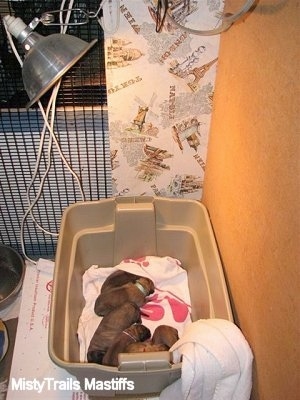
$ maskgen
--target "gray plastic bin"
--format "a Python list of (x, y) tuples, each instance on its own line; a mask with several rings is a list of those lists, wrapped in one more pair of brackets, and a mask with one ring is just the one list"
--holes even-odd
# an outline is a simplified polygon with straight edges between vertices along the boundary
[[(149, 255), (170, 256), (179, 259), (187, 273), (192, 306), (192, 320), (211, 318), (222, 318), (232, 321), (232, 314), (222, 268), (208, 214), (203, 204), (194, 200), (174, 199), (143, 197), (122, 197), (74, 204), (66, 209), (63, 215), (56, 254), (49, 334), (49, 354), (54, 363), (63, 368), (76, 377), (83, 389), (90, 395), (106, 398), (115, 397), (120, 398), (149, 397), (157, 395), (168, 385), (180, 377), (182, 364), (170, 364), (170, 353), (164, 352), (123, 355), (122, 362), (119, 368), (99, 365), (91, 363), (80, 363), (79, 358), (79, 346), (76, 333), (78, 324), (78, 320), (84, 306), (84, 299), (82, 293), (82, 276), (86, 269), (94, 264), (109, 268), (119, 263), (122, 259)], [(94, 390), (86, 387), (85, 380), (91, 381), (93, 377), (97, 381), (110, 381), (114, 378), (123, 378), (134, 382), (134, 390)]]

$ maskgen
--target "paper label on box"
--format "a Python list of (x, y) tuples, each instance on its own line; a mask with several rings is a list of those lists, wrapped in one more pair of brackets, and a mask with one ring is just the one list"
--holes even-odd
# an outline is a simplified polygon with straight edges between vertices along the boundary
[(51, 360), (48, 353), (48, 332), (52, 284), (52, 274), (47, 273), (37, 269), (35, 266), (27, 265), (22, 294), (22, 300), (12, 363), (7, 400), (25, 400), (46, 399), (87, 400), (89, 396), (80, 390), (79, 383), (76, 378), (63, 369), (55, 365)]
[[(63, 369), (55, 365), (51, 360), (48, 353), (48, 332), (52, 286), (53, 284), (52, 275), (48, 272), (52, 269), (47, 267), (47, 272), (41, 270), (29, 264), (26, 269), (22, 292), (22, 298), (11, 371), (7, 396), (7, 400), (33, 400), (37, 399), (50, 400), (88, 400), (88, 395), (81, 390), (78, 380), (73, 376)], [(148, 400), (144, 398), (135, 399), (136, 400)]]

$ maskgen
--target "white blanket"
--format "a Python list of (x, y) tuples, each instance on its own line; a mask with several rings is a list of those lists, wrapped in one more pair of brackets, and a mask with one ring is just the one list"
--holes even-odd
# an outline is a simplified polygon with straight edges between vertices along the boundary
[(163, 390), (159, 400), (249, 400), (252, 386), (252, 365), (253, 357), (252, 352), (240, 329), (233, 323), (226, 320), (218, 319), (209, 319), (207, 320), (199, 320), (187, 326), (181, 338), (172, 347), (169, 351), (173, 351), (173, 358), (176, 363), (182, 359), (182, 377)]
[(143, 313), (147, 314), (147, 317), (142, 315), (142, 323), (149, 328), (152, 334), (157, 326), (162, 324), (169, 325), (177, 329), (180, 337), (185, 326), (191, 323), (191, 305), (187, 277), (187, 272), (182, 268), (179, 260), (169, 257), (146, 256), (138, 259), (130, 259), (124, 260), (118, 265), (114, 267), (101, 268), (100, 266), (94, 265), (88, 268), (85, 272), (82, 279), (83, 287), (83, 295), (85, 299), (85, 305), (79, 320), (78, 329), (78, 338), (80, 346), (80, 360), (85, 362), (88, 347), (91, 339), (102, 317), (98, 317), (94, 312), (94, 303), (100, 292), (102, 284), (111, 273), (119, 269), (152, 279), (155, 286), (155, 292), (150, 297), (146, 305), (142, 307)]

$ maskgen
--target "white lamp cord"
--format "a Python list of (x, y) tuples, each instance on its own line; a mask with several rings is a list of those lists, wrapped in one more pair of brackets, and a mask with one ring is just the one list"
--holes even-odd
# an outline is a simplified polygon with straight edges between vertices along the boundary
[[(103, 0), (98, 10), (95, 14), (98, 22), (101, 27), (103, 30), (107, 35), (111, 35), (117, 32), (118, 29), (120, 24), (120, 0)], [(106, 4), (108, 2), (109, 12), (112, 20), (113, 18), (113, 6), (115, 11), (116, 10), (115, 22), (115, 26), (109, 30), (106, 25), (104, 16), (100, 17), (98, 17), (98, 15), (101, 9), (103, 10), (103, 9)]]
[[(85, 198), (81, 182), (78, 176), (73, 170), (63, 154), (54, 131), (54, 120), (56, 109), (56, 101), (61, 81), (60, 79), (54, 88), (45, 112), (40, 101), (38, 103), (41, 112), (44, 120), (44, 125), (41, 134), (39, 148), (34, 171), (31, 181), (27, 189), (27, 194), (28, 208), (23, 216), (21, 223), (21, 230), (20, 234), (21, 238), (21, 244), (22, 250), (26, 259), (35, 264), (37, 263), (27, 255), (24, 240), (24, 229), (26, 220), (29, 214), (34, 222), (40, 230), (47, 234), (57, 237), (59, 233), (53, 233), (43, 228), (36, 220), (33, 214), (33, 209), (40, 198), (43, 191), (44, 184), (51, 167), (51, 163), (52, 143), (54, 142), (61, 158), (64, 164), (75, 179), (79, 187), (83, 202)], [(47, 163), (45, 172), (40, 182), (39, 189), (37, 194), (33, 201), (30, 200), (30, 191), (36, 179), (39, 170), (45, 139), (45, 135), (48, 128), (49, 134), (49, 139), (47, 153)], [(23, 62), (17, 51), (11, 35), (7, 28), (5, 21), (4, 24), (9, 42), (12, 49), (21, 67), (22, 67)], [(67, 25), (61, 27), (61, 33), (65, 33), (67, 29)], [(71, 11), (71, 10), (67, 13), (65, 24), (69, 20)], [(66, 0), (63, 0), (61, 4), (61, 9), (63, 9)], [(69, 6), (70, 9), (72, 8), (74, 0), (71, 0)], [(50, 123), (48, 122), (50, 110), (51, 108), (51, 118)], [(62, 19), (62, 12), (59, 17)]]
[[(202, 30), (189, 28), (176, 21), (170, 11), (167, 0), (158, 0), (158, 2), (165, 13), (165, 17), (173, 24), (178, 28), (186, 32), (194, 35), (205, 36), (217, 35), (225, 31), (235, 22), (241, 17), (248, 12), (253, 5), (256, 0), (246, 0), (242, 7), (234, 14), (232, 15), (225, 16), (222, 24), (218, 27), (214, 29), (208, 30)], [(223, 14), (221, 12), (220, 16)]]

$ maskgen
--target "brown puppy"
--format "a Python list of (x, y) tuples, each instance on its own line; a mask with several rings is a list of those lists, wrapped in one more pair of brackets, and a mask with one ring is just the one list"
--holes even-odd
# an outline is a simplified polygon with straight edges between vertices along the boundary
[(153, 343), (146, 341), (148, 342), (138, 342), (129, 344), (125, 349), (124, 352), (131, 353), (150, 352), (164, 351), (168, 351), (169, 347), (164, 344), (151, 344)]
[(159, 325), (155, 330), (152, 337), (151, 341), (141, 342), (132, 343), (127, 346), (125, 352), (133, 353), (138, 352), (143, 352), (164, 351), (168, 351), (173, 344), (179, 339), (177, 329), (167, 325)]
[(101, 293), (102, 293), (107, 290), (109, 290), (116, 287), (119, 287), (130, 282), (135, 282), (138, 278), (139, 280), (140, 276), (121, 270), (117, 270), (108, 276), (102, 285), (101, 289)]
[(177, 329), (167, 325), (159, 325), (155, 330), (152, 337), (152, 344), (163, 344), (167, 346), (169, 348), (173, 347), (172, 346), (179, 338)]
[(91, 340), (88, 350), (87, 354), (87, 358), (88, 362), (93, 362), (101, 364), (103, 356), (108, 349), (112, 344), (116, 337), (125, 329), (126, 329), (135, 323), (141, 323), (141, 320), (139, 307), (132, 303), (126, 302), (121, 305), (117, 308), (113, 310), (104, 317), (99, 324)]
[(114, 366), (118, 366), (118, 354), (124, 352), (126, 347), (131, 343), (134, 343), (139, 341), (143, 341), (151, 337), (151, 333), (148, 328), (141, 324), (136, 324), (130, 326), (130, 327), (121, 332), (121, 334), (115, 339), (110, 347), (105, 354), (103, 358), (102, 363), (104, 365)]
[(146, 297), (154, 292), (154, 285), (152, 280), (148, 278), (141, 277), (134, 283), (130, 282), (126, 284), (119, 287), (114, 288), (110, 290), (106, 290), (98, 296), (95, 302), (94, 309), (95, 313), (99, 316), (103, 316), (112, 310), (118, 307), (125, 302), (131, 302), (135, 304), (140, 307), (146, 303)]

